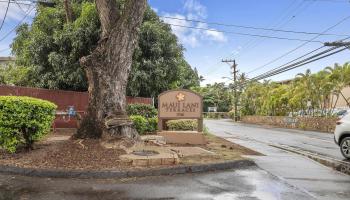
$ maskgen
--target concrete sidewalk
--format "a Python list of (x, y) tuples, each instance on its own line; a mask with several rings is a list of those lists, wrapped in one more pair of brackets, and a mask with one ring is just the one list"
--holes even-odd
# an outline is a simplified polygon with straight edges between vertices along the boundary
[[(228, 120), (206, 120), (205, 123), (211, 133), (233, 142), (257, 151), (265, 155), (266, 156), (252, 156), (251, 158), (263, 169), (283, 179), (288, 183), (301, 189), (318, 199), (331, 200), (346, 200), (350, 199), (350, 176), (345, 175), (324, 166), (314, 161), (299, 155), (281, 150), (270, 146), (268, 142), (283, 141), (284, 137), (287, 140), (293, 140), (293, 132), (288, 132), (284, 133), (285, 130), (281, 129), (276, 130), (272, 129), (267, 129), (262, 127), (246, 125), (238, 123), (234, 123)], [(303, 141), (298, 133), (294, 133), (296, 138), (293, 142), (297, 145), (298, 141), (302, 143), (316, 143), (321, 139), (318, 137), (312, 141), (317, 135), (313, 134), (307, 139), (310, 141)], [(279, 133), (272, 136), (273, 132)], [(291, 141), (287, 141), (284, 143), (288, 143)]]

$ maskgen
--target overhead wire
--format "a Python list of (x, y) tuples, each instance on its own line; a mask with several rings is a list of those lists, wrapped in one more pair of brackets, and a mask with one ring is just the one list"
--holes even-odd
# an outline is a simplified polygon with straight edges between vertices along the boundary
[[(301, 9), (305, 2), (301, 2), (294, 7), (294, 3), (297, 2), (296, 0), (289, 4), (286, 10), (279, 19), (274, 23), (269, 26), (272, 27), (276, 27), (281, 28), (285, 26), (293, 20), (294, 20), (300, 10), (298, 9)], [(264, 39), (256, 38), (258, 39), (253, 39), (244, 44), (241, 51), (240, 52), (236, 57), (237, 58), (242, 57), (240, 56), (244, 55), (252, 49), (261, 44), (261, 43), (266, 40)], [(265, 33), (263, 30), (260, 34)]]
[[(300, 8), (301, 8), (304, 3), (305, 2), (301, 2), (294, 7), (294, 4), (298, 1), (294, 0), (293, 2), (288, 5), (286, 9), (285, 8), (283, 12), (280, 13), (282, 14), (280, 18), (274, 23), (269, 25), (268, 27), (275, 27), (280, 28), (286, 25), (295, 18), (295, 16), (301, 12), (299, 9)], [(237, 53), (232, 53), (229, 55), (233, 55), (235, 58), (236, 59), (238, 58), (247, 52), (251, 49), (260, 44), (261, 38), (252, 38), (242, 45)], [(260, 34), (262, 34), (270, 31), (261, 31), (257, 33)], [(216, 68), (211, 71), (215, 71), (219, 69), (218, 68)], [(287, 19), (287, 16), (290, 16), (291, 14), (292, 16)], [(264, 38), (263, 41), (267, 38)], [(287, 21), (284, 20), (288, 19), (287, 20)]]
[[(313, 53), (327, 46), (322, 46), (305, 54), (282, 65), (252, 78), (244, 83), (239, 84), (244, 85), (248, 83), (248, 82), (257, 81), (263, 79), (294, 69), (316, 61), (321, 59), (335, 54), (343, 51), (350, 48), (348, 46), (336, 51), (333, 51), (340, 48), (343, 46), (337, 46), (328, 48), (328, 49), (318, 53), (300, 61), (296, 61), (304, 57)], [(346, 37), (341, 40), (338, 41), (343, 42), (346, 40), (350, 39), (350, 37)]]
[(318, 35), (337, 36), (350, 36), (348, 35), (342, 34), (326, 33), (310, 32), (304, 31), (300, 31), (286, 30), (280, 29), (268, 28), (249, 26), (232, 24), (228, 24), (217, 22), (209, 22), (201, 20), (197, 20), (184, 18), (173, 17), (165, 16), (161, 16), (161, 18), (169, 19), (173, 19), (181, 21), (186, 21), (198, 23), (213, 25), (216, 25), (230, 27), (234, 27), (241, 28), (259, 30), (270, 31), (279, 32), (290, 33), (299, 34), (314, 35)]
[(11, 48), (8, 48), (0, 50), (0, 53), (4, 52), (10, 49)]
[[(267, 66), (273, 63), (290, 54), (301, 48), (307, 44), (311, 42), (307, 41), (305, 42), (293, 49), (274, 59), (261, 66), (258, 67), (246, 73), (248, 74), (266, 67)], [(340, 21), (326, 29), (321, 33), (323, 33), (327, 32), (332, 29), (341, 24), (345, 21), (349, 19), (350, 19), (350, 16), (348, 16), (346, 17), (341, 19)], [(312, 41), (318, 38), (321, 35), (317, 35), (310, 39)]]
[(6, 19), (8, 11), (9, 10), (10, 0), (8, 0), (7, 6), (5, 12), (2, 22), (0, 26), (0, 32), (2, 28)]
[(274, 39), (286, 40), (295, 41), (311, 42), (318, 43), (323, 43), (322, 41), (310, 40), (294, 38), (283, 37), (279, 37), (264, 35), (252, 34), (248, 33), (236, 32), (230, 31), (226, 31), (214, 29), (205, 28), (189, 26), (180, 25), (168, 23), (165, 23), (173, 26), (187, 28), (201, 30), (211, 31), (215, 32), (226, 33), (238, 35), (248, 36), (257, 37), (267, 38)]
[[(263, 77), (266, 75), (277, 71), (280, 70), (288, 69), (290, 66), (298, 64), (305, 62), (310, 59), (317, 57), (334, 50), (340, 47), (334, 47), (330, 48), (321, 52), (304, 59), (300, 61), (295, 62), (297, 63), (289, 64), (304, 57), (307, 55), (309, 55), (314, 52), (316, 51), (314, 50), (296, 59), (271, 70), (269, 70), (269, 71), (257, 76), (252, 79), (254, 79), (258, 78)], [(318, 49), (320, 49), (319, 47)]]
[(259, 78), (253, 80), (259, 80), (267, 78), (284, 72), (289, 71), (298, 67), (301, 67), (302, 66), (316, 61), (335, 54), (343, 51), (348, 49), (348, 47), (344, 47), (344, 48), (338, 50), (322, 56), (317, 58), (312, 59), (308, 61), (291, 67), (290, 68), (277, 71)]
[(7, 38), (10, 34), (16, 30), (23, 22), (32, 11), (35, 7), (34, 6), (31, 8), (29, 8), (27, 12), (24, 16), (15, 27), (5, 34), (0, 40), (0, 42)]

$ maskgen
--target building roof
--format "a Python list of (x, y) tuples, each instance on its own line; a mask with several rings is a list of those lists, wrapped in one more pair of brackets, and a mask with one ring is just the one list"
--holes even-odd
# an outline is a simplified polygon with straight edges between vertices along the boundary
[(15, 61), (15, 57), (8, 56), (6, 57), (1, 57), (0, 55), (0, 62), (3, 61)]

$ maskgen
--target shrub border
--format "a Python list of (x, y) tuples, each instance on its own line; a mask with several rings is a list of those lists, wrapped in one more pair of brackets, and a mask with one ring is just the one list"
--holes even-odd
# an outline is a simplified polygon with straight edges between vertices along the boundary
[(99, 178), (103, 179), (108, 178), (122, 178), (141, 177), (152, 176), (171, 175), (191, 173), (207, 172), (219, 170), (238, 169), (246, 168), (247, 167), (256, 166), (255, 162), (251, 160), (233, 160), (224, 162), (207, 164), (185, 165), (158, 168), (141, 170), (117, 171), (106, 171), (72, 170), (66, 170), (44, 169), (23, 168), (14, 166), (10, 166), (0, 165), (0, 173), (6, 174), (27, 176), (38, 177), (61, 178)]

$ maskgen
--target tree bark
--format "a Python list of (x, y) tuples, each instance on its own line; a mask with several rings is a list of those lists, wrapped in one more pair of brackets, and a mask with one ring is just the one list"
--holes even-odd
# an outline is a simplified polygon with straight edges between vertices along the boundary
[(127, 103), (126, 100), (126, 90), (127, 82), (132, 62), (132, 56), (138, 40), (138, 30), (142, 22), (144, 12), (146, 8), (146, 0), (126, 0), (124, 9), (119, 11), (114, 0), (96, 0), (96, 4), (101, 24), (102, 31), (99, 43), (96, 49), (90, 55), (80, 59), (80, 63), (85, 69), (89, 86), (89, 102), (87, 114), (82, 121), (75, 136), (78, 138), (99, 138), (103, 136), (118, 138), (127, 138), (133, 140), (137, 139), (138, 135), (127, 115), (126, 110)]
[(66, 19), (67, 23), (69, 23), (73, 21), (73, 15), (71, 5), (70, 0), (64, 0), (64, 6), (66, 14)]

